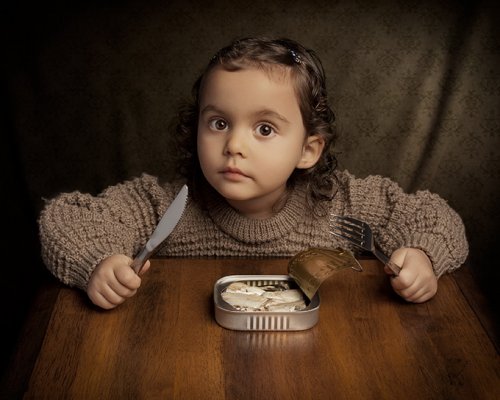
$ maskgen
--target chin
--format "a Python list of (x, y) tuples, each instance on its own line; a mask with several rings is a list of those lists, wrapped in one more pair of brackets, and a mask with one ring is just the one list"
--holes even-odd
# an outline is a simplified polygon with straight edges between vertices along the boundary
[(244, 201), (249, 199), (249, 197), (248, 196), (244, 196), (240, 193), (234, 193), (234, 191), (227, 191), (218, 190), (218, 193), (227, 200), (234, 201)]
[(214, 186), (215, 190), (223, 197), (228, 200), (235, 201), (241, 201), (248, 200), (249, 198), (248, 194), (245, 194), (246, 192), (236, 187), (232, 188), (223, 187), (219, 186)]

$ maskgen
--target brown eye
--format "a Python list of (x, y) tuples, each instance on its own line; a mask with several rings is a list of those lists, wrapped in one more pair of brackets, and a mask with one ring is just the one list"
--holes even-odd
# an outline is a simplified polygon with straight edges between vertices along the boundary
[(270, 125), (266, 124), (262, 124), (257, 127), (257, 132), (261, 135), (266, 137), (274, 133), (274, 130)]
[(217, 119), (210, 121), (209, 125), (210, 129), (220, 131), (226, 130), (228, 126), (227, 122), (225, 120), (221, 119)]

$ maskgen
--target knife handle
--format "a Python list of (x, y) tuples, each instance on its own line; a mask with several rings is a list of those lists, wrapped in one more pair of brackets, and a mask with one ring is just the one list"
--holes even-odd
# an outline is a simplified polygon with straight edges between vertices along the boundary
[(146, 245), (141, 251), (134, 259), (131, 265), (131, 266), (138, 275), (143, 266), (147, 260), (151, 255), (151, 253), (148, 249)]

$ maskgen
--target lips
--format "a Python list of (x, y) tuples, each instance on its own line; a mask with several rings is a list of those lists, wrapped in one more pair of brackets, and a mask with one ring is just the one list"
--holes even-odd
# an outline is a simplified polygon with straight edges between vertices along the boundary
[(248, 178), (249, 177), (240, 170), (240, 169), (232, 167), (226, 167), (220, 172), (226, 177), (235, 179), (236, 178), (240, 178), (240, 179), (244, 177)]
[(226, 173), (232, 173), (244, 175), (241, 170), (240, 170), (237, 168), (227, 167), (221, 172)]

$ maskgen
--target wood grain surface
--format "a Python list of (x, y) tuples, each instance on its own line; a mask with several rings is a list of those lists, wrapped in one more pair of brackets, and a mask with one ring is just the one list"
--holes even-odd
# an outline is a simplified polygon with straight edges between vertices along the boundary
[(35, 363), (24, 398), (77, 399), (438, 399), (500, 399), (500, 359), (495, 347), (451, 274), (440, 278), (438, 295), (429, 302), (417, 305), (405, 303), (394, 294), (378, 260), (362, 260), (363, 273), (344, 269), (324, 282), (319, 291), (321, 300), (319, 322), (312, 329), (295, 332), (255, 332), (233, 331), (220, 327), (214, 319), (213, 286), (221, 276), (237, 274), (287, 274), (287, 259), (155, 259), (136, 296), (112, 311), (101, 311), (91, 305), (81, 291), (63, 287), (59, 290), (43, 342)]

